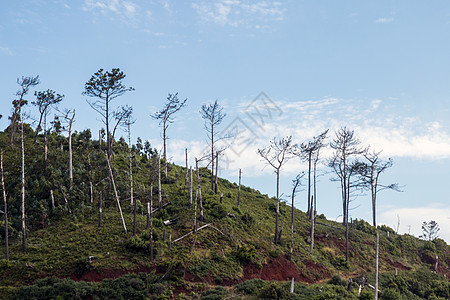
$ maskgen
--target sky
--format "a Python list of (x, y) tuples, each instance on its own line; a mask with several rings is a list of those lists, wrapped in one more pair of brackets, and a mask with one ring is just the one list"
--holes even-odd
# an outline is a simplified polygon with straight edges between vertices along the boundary
[[(387, 225), (402, 233), (421, 235), (421, 222), (435, 220), (440, 226), (440, 237), (450, 243), (450, 202), (447, 182), (450, 164), (450, 1), (434, 1), (267, 1), (221, 0), (213, 1), (115, 0), (25, 0), (21, 1), (2, 1), (0, 12), (0, 115), (0, 129), (6, 129), (19, 77), (40, 75), (41, 84), (27, 96), (32, 102), (34, 91), (51, 89), (66, 96), (60, 108), (74, 108), (76, 112), (75, 130), (82, 131), (90, 127), (95, 137), (102, 125), (99, 115), (91, 109), (82, 93), (85, 84), (98, 69), (119, 68), (127, 75), (123, 83), (136, 89), (114, 100), (113, 107), (133, 105), (136, 122), (132, 129), (133, 141), (139, 136), (161, 150), (160, 126), (150, 116), (163, 107), (168, 93), (178, 93), (179, 98), (187, 99), (187, 106), (177, 113), (168, 130), (168, 155), (172, 162), (184, 165), (184, 147), (189, 149), (189, 165), (207, 149), (207, 138), (199, 111), (202, 105), (218, 100), (227, 115), (217, 130), (236, 133), (220, 160), (220, 176), (236, 182), (239, 168), (243, 171), (242, 183), (273, 197), (276, 190), (274, 171), (265, 165), (255, 151), (269, 145), (270, 140), (291, 135), (296, 144), (306, 141), (328, 128), (330, 139), (342, 125), (352, 129), (363, 144), (382, 152), (383, 159), (392, 158), (395, 164), (381, 177), (384, 183), (398, 183), (404, 192), (382, 191), (378, 198), (378, 223)], [(326, 166), (326, 157), (332, 152), (324, 150), (318, 185), (318, 213), (324, 213), (329, 219), (338, 220), (342, 212), (339, 186)], [(306, 169), (306, 164), (297, 158), (289, 161), (281, 172), (281, 190), (284, 199), (289, 201), (294, 177)], [(352, 200), (350, 216), (371, 221), (370, 195), (365, 193)], [(295, 206), (303, 210), (307, 207), (305, 187), (296, 196)], [(29, 106), (30, 115), (37, 116), (36, 108)]]

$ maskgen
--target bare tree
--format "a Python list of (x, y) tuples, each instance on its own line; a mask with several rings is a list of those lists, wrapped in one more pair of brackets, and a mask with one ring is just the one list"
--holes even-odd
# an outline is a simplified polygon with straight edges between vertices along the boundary
[(115, 134), (118, 127), (124, 127), (126, 130), (128, 126), (127, 122), (129, 122), (130, 118), (132, 118), (133, 109), (131, 106), (125, 105), (119, 108), (115, 111), (113, 113), (113, 117), (115, 122), (111, 136), (111, 149), (113, 157), (114, 157), (114, 148)]
[(74, 188), (73, 187), (73, 161), (72, 140), (72, 129), (73, 123), (75, 119), (75, 109), (65, 109), (62, 113), (64, 114), (61, 116), (65, 121), (68, 124), (62, 128), (68, 132), (69, 148), (69, 171), (70, 185), (70, 189)]
[(127, 230), (121, 207), (119, 198), (116, 187), (112, 170), (109, 158), (108, 158), (106, 154), (107, 163), (110, 175), (110, 179), (111, 178), (116, 200), (119, 210), (122, 222), (123, 227), (125, 232), (125, 234), (127, 234)]
[(378, 192), (388, 189), (400, 191), (398, 184), (394, 184), (386, 185), (380, 183), (380, 175), (389, 168), (393, 166), (393, 161), (390, 157), (387, 161), (380, 159), (381, 150), (380, 152), (372, 151), (373, 152), (367, 151), (363, 154), (367, 161), (361, 164), (359, 171), (363, 181), (371, 191), (372, 209), (373, 222), (373, 226), (376, 227), (376, 208), (377, 196)]
[(258, 149), (257, 152), (263, 159), (267, 164), (274, 168), (274, 171), (276, 175), (277, 194), (276, 197), (276, 216), (275, 231), (274, 244), (277, 244), (279, 240), (279, 233), (278, 229), (279, 217), (279, 183), (280, 173), (282, 166), (286, 164), (288, 160), (292, 158), (294, 152), (296, 152), (297, 148), (292, 142), (292, 138), (293, 137), (289, 136), (278, 140), (275, 138), (271, 141), (270, 145), (265, 148)]
[(293, 254), (294, 240), (294, 201), (297, 187), (300, 185), (301, 185), (301, 180), (304, 175), (304, 173), (300, 174), (299, 173), (293, 181), (293, 189), (291, 197), (292, 201), (291, 206), (291, 243), (290, 252), (291, 256)]
[(361, 143), (359, 139), (354, 136), (354, 131), (350, 130), (345, 127), (341, 127), (335, 134), (335, 136), (329, 146), (335, 151), (329, 163), (330, 166), (336, 174), (341, 185), (341, 195), (343, 207), (343, 223), (346, 228), (345, 232), (346, 242), (346, 260), (348, 260), (349, 239), (348, 238), (348, 216), (351, 191), (360, 185), (360, 183), (354, 181), (360, 165), (358, 161), (351, 161), (352, 157), (362, 154), (365, 150), (359, 146)]
[(9, 236), (8, 227), (8, 218), (7, 201), (5, 185), (4, 180), (3, 156), (3, 150), (1, 150), (0, 158), (1, 178), (2, 189), (3, 193), (4, 207), (5, 230), (5, 259), (9, 261), (9, 239), (8, 234)]
[(241, 187), (241, 169), (239, 169), (239, 174), (238, 193), (237, 206), (239, 209), (240, 205), (240, 201)]
[(32, 102), (38, 109), (40, 115), (39, 120), (37, 125), (34, 139), (34, 143), (36, 143), (38, 134), (42, 128), (44, 136), (44, 155), (45, 165), (47, 166), (48, 149), (47, 132), (46, 125), (47, 127), (47, 117), (50, 111), (51, 107), (56, 105), (60, 103), (63, 99), (64, 95), (57, 94), (53, 91), (49, 89), (41, 92), (35, 92), (36, 100)]
[(118, 68), (113, 68), (110, 72), (100, 69), (92, 75), (89, 81), (85, 83), (85, 88), (82, 94), (97, 100), (87, 101), (91, 108), (100, 114), (102, 118), (102, 122), (105, 124), (107, 141), (107, 158), (110, 159), (112, 151), (111, 146), (111, 138), (110, 123), (113, 113), (110, 106), (112, 100), (126, 93), (126, 92), (134, 90), (134, 88), (125, 86), (121, 81), (127, 76)]
[(203, 104), (201, 108), (200, 113), (202, 117), (205, 121), (204, 126), (207, 133), (208, 138), (210, 142), (211, 152), (211, 162), (210, 160), (211, 166), (211, 190), (214, 190), (214, 163), (215, 143), (224, 138), (225, 137), (219, 137), (220, 132), (217, 131), (217, 126), (219, 126), (223, 120), (226, 115), (223, 111), (223, 109), (220, 105), (216, 99), (215, 103)]
[(39, 76), (34, 76), (36, 77), (31, 76), (25, 77), (20, 78), (22, 79), (17, 78), (17, 82), (20, 86), (20, 88), (15, 95), (19, 98), (12, 101), (13, 107), (13, 114), (8, 118), (12, 121), (9, 128), (10, 132), (10, 141), (12, 146), (14, 139), (15, 132), (19, 126), (19, 122), (22, 117), (22, 107), (29, 102), (23, 98), (28, 94), (31, 87), (38, 85), (40, 83)]
[(327, 137), (328, 129), (323, 132), (317, 136), (312, 139), (311, 141), (300, 144), (299, 149), (300, 150), (297, 154), (300, 158), (306, 160), (308, 163), (308, 186), (307, 215), (312, 219), (312, 211), (314, 210), (314, 206), (312, 200), (311, 193), (311, 188), (312, 182), (311, 174), (314, 163), (314, 170), (313, 174), (314, 186), (315, 188), (316, 173), (316, 169), (317, 163), (319, 159), (319, 155), (320, 149), (324, 147), (324, 139)]
[(167, 165), (167, 149), (166, 142), (168, 138), (167, 135), (167, 130), (170, 124), (174, 122), (174, 118), (173, 115), (186, 105), (187, 98), (182, 101), (178, 100), (178, 93), (172, 94), (169, 93), (165, 104), (163, 108), (151, 116), (156, 120), (160, 120), (159, 124), (163, 129), (162, 139), (163, 137), (163, 154), (165, 166), (165, 171), (166, 177), (168, 172)]

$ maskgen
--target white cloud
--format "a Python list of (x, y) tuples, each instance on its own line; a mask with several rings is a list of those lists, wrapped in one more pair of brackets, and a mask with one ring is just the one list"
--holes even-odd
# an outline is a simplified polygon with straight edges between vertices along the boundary
[[(212, 22), (222, 26), (228, 26), (235, 27), (257, 21), (257, 22), (278, 21), (283, 20), (284, 12), (285, 10), (281, 2), (274, 2), (260, 1), (255, 3), (250, 1), (224, 0), (214, 2), (207, 2), (207, 1), (192, 3), (191, 5), (203, 21)], [(259, 24), (258, 24), (254, 28), (265, 28)]]
[(376, 20), (375, 19), (375, 23), (379, 23), (383, 24), (386, 23), (390, 23), (394, 21), (394, 19), (392, 18), (380, 18)]
[(129, 25), (135, 24), (137, 21), (137, 15), (139, 8), (137, 4), (131, 1), (117, 0), (84, 0), (83, 10), (95, 13), (99, 13), (104, 16), (107, 16), (115, 21), (116, 18), (125, 23)]
[(12, 56), (13, 54), (12, 50), (10, 48), (6, 47), (4, 47), (0, 46), (0, 53), (3, 53), (7, 55)]
[(390, 207), (381, 212), (378, 217), (379, 223), (387, 225), (393, 228), (397, 227), (399, 216), (400, 222), (399, 233), (409, 233), (417, 237), (422, 234), (421, 226), (424, 221), (428, 222), (432, 220), (436, 221), (439, 225), (440, 229), (439, 233), (439, 237), (450, 243), (450, 209), (447, 204), (439, 203), (434, 203), (425, 207), (401, 208)]

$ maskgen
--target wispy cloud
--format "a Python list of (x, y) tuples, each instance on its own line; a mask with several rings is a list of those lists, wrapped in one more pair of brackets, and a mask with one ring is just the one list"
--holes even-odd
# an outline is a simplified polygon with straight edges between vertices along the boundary
[[(383, 150), (382, 155), (386, 157), (401, 157), (427, 159), (445, 159), (450, 158), (450, 133), (440, 120), (431, 121), (425, 121), (413, 115), (401, 115), (402, 107), (391, 108), (392, 101), (376, 99), (372, 100), (348, 100), (333, 98), (304, 101), (273, 101), (282, 110), (282, 114), (261, 110), (257, 113), (265, 120), (263, 125), (254, 124), (256, 119), (248, 116), (245, 112), (246, 105), (236, 102), (234, 109), (228, 108), (231, 112), (220, 129), (234, 130), (238, 138), (231, 141), (227, 141), (229, 148), (224, 154), (222, 167), (232, 170), (239, 168), (245, 168), (249, 174), (260, 176), (273, 170), (268, 169), (262, 170), (261, 159), (256, 153), (257, 149), (267, 146), (273, 137), (281, 138), (287, 136), (292, 135), (296, 143), (300, 143), (310, 139), (326, 129), (330, 129), (330, 136), (343, 125), (353, 129), (364, 145), (369, 145), (376, 150)], [(295, 160), (287, 166), (285, 172), (294, 174), (305, 167)], [(199, 148), (195, 155), (199, 156), (208, 149), (206, 142), (198, 141)], [(330, 150), (324, 150), (324, 156), (330, 155)], [(183, 163), (183, 157), (180, 157), (178, 162)], [(172, 142), (177, 143), (174, 138)], [(231, 102), (227, 105), (232, 106)]]
[(137, 4), (132, 1), (118, 0), (84, 0), (83, 10), (86, 11), (96, 13), (100, 13), (101, 15), (110, 17), (112, 20), (117, 18), (123, 22), (130, 25), (136, 23), (137, 18), (136, 17), (139, 8)]
[(379, 24), (390, 23), (394, 21), (394, 19), (392, 18), (386, 18), (382, 17), (384, 18), (377, 18), (379, 19), (375, 20), (375, 23), (381, 23)]
[(11, 49), (7, 47), (4, 47), (0, 46), (0, 53), (2, 53), (6, 55), (11, 56), (13, 55), (13, 53)]
[[(202, 20), (206, 22), (211, 22), (223, 26), (230, 26), (235, 27), (257, 21), (257, 22), (278, 21), (283, 20), (285, 8), (283, 6), (281, 2), (275, 2), (261, 1), (257, 2), (233, 0), (223, 0), (215, 2), (207, 2), (207, 1), (192, 3), (192, 6)], [(254, 25), (261, 27), (259, 24)]]

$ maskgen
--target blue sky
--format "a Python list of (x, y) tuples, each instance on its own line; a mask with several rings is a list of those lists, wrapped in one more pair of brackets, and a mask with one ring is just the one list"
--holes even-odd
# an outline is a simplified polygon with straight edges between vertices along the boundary
[[(191, 159), (206, 148), (206, 138), (199, 112), (201, 104), (218, 99), (228, 114), (220, 129), (239, 128), (243, 138), (240, 145), (233, 144), (222, 159), (221, 175), (235, 181), (239, 166), (243, 169), (243, 183), (274, 196), (275, 181), (270, 169), (264, 168), (256, 153), (256, 148), (266, 146), (271, 138), (292, 135), (299, 144), (329, 127), (331, 132), (344, 125), (353, 128), (364, 144), (383, 151), (383, 155), (394, 159), (395, 165), (385, 175), (386, 183), (397, 182), (404, 186), (404, 193), (384, 192), (379, 197), (379, 221), (395, 228), (400, 217), (400, 231), (419, 235), (421, 222), (433, 219), (441, 225), (441, 236), (450, 242), (450, 209), (447, 183), (450, 164), (450, 3), (445, 1), (265, 1), (223, 0), (219, 1), (67, 0), (27, 0), (23, 1), (3, 1), (0, 12), (0, 101), (2, 105), (0, 127), (6, 128), (12, 100), (17, 89), (16, 77), (40, 74), (41, 83), (36, 90), (52, 89), (66, 96), (62, 107), (75, 108), (77, 112), (75, 128), (80, 131), (91, 127), (94, 135), (102, 125), (81, 94), (85, 83), (98, 68), (110, 69), (117, 66), (128, 75), (124, 83), (137, 89), (116, 99), (114, 105), (128, 104), (134, 107), (137, 121), (132, 136), (148, 140), (157, 148), (161, 147), (160, 129), (150, 115), (162, 106), (168, 93), (178, 92), (180, 97), (188, 99), (188, 106), (178, 114), (176, 122), (169, 127), (169, 155), (174, 162), (182, 163), (184, 146), (189, 148)], [(339, 186), (324, 173), (319, 184), (318, 210), (334, 220), (340, 215)], [(274, 111), (260, 123), (249, 117), (249, 105), (263, 91)], [(293, 159), (282, 172), (282, 193), (290, 196), (291, 180), (306, 166)], [(370, 220), (369, 197), (363, 195), (353, 202), (352, 217)], [(305, 192), (299, 192), (296, 205), (303, 210), (306, 205)]]

